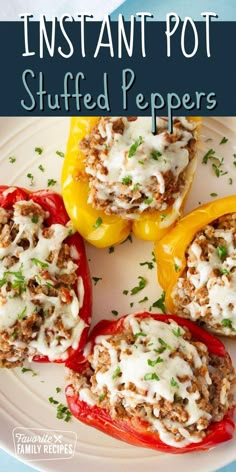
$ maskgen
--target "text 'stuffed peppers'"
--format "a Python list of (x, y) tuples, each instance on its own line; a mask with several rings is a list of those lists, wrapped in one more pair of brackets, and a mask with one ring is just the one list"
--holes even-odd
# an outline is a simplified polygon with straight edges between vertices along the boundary
[(205, 204), (194, 210), (178, 221), (177, 225), (167, 234), (161, 240), (156, 243), (154, 251), (158, 266), (158, 280), (165, 293), (165, 302), (168, 311), (174, 311), (175, 309), (172, 297), (173, 290), (186, 267), (186, 251), (191, 242), (196, 234), (207, 225), (217, 219), (224, 215), (235, 212), (236, 208), (236, 195), (227, 197)]
[[(186, 172), (186, 180), (177, 203), (177, 200), (165, 210), (149, 212), (145, 211), (140, 215), (132, 219), (128, 219), (116, 214), (107, 214), (102, 210), (97, 209), (88, 203), (89, 189), (89, 178), (85, 171), (85, 153), (80, 149), (79, 144), (93, 129), (99, 121), (99, 117), (73, 117), (71, 121), (70, 131), (66, 154), (62, 172), (62, 194), (67, 211), (75, 227), (86, 240), (97, 247), (102, 248), (117, 244), (125, 240), (132, 231), (138, 238), (150, 241), (158, 240), (166, 234), (175, 223), (181, 214), (186, 199), (191, 186), (196, 166), (196, 155), (192, 160)], [(199, 122), (199, 117), (190, 120)]]

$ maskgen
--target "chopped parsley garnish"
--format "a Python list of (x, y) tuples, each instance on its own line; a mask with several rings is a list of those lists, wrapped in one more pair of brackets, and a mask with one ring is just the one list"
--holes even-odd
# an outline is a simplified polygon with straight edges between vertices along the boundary
[(223, 157), (220, 161), (219, 159), (217, 164), (215, 163), (212, 164), (212, 168), (214, 169), (215, 174), (219, 179), (219, 177), (227, 174), (228, 172), (221, 169), (223, 168), (221, 168), (224, 162), (224, 158)]
[(122, 184), (127, 185), (131, 184), (132, 182), (132, 178), (129, 176), (124, 176), (126, 177), (122, 178)]
[(138, 136), (140, 137), (133, 143), (135, 144), (132, 144), (129, 150), (128, 155), (129, 158), (134, 156), (139, 146), (143, 143), (143, 139), (142, 136)]
[(146, 205), (150, 205), (153, 201), (153, 197), (148, 197), (150, 198), (145, 199), (143, 203)]
[(9, 161), (12, 165), (16, 160), (16, 158), (14, 156), (11, 156), (9, 157)]
[(35, 152), (39, 154), (40, 156), (43, 152), (43, 149), (40, 147), (35, 147)]
[(125, 295), (128, 295), (129, 291), (127, 290), (123, 290), (123, 292), (121, 292)]
[(153, 261), (147, 261), (139, 263), (140, 266), (144, 266), (147, 265), (148, 269), (151, 270), (154, 268), (154, 264)]
[(175, 272), (179, 272), (180, 270), (180, 266), (179, 265), (175, 263), (174, 266), (174, 268)]
[(27, 311), (27, 307), (25, 306), (23, 310), (17, 315), (18, 320), (22, 320), (25, 316)]
[(162, 156), (162, 153), (160, 151), (156, 150), (155, 150), (151, 152), (151, 156), (154, 160), (158, 161), (158, 158)]
[(104, 145), (104, 149), (107, 150), (108, 150), (108, 145), (105, 141)]
[(36, 223), (34, 224), (38, 223), (39, 219), (38, 215), (33, 215), (33, 217), (31, 219), (32, 223)]
[(222, 326), (226, 328), (230, 328), (232, 331), (236, 332), (236, 330), (232, 325), (232, 321), (233, 320), (229, 319), (226, 318), (221, 321)]
[(228, 269), (224, 268), (218, 268), (219, 271), (221, 275), (229, 275), (230, 273)]
[(31, 258), (31, 260), (36, 266), (40, 266), (42, 268), (46, 268), (48, 267), (48, 263), (38, 260), (40, 259), (35, 258)]
[(221, 245), (217, 247), (217, 254), (220, 259), (220, 260), (224, 260), (227, 256), (228, 254), (228, 250), (226, 246), (222, 245)]
[(102, 277), (94, 277), (96, 276), (92, 277), (93, 282), (94, 280), (94, 285), (98, 285), (97, 284), (101, 279), (102, 281)]
[(113, 246), (110, 246), (108, 250), (109, 254), (114, 253), (115, 249)]
[(97, 229), (98, 228), (101, 226), (102, 222), (103, 222), (101, 217), (98, 217), (94, 225), (93, 224), (93, 228)]
[(133, 302), (130, 302), (130, 307), (132, 308), (134, 304)]
[(23, 367), (21, 370), (22, 373), (31, 372), (32, 374), (32, 376), (36, 376), (38, 375), (37, 372), (36, 372), (32, 369), (31, 368), (27, 368)]
[(138, 286), (133, 287), (130, 292), (131, 295), (135, 295), (136, 294), (140, 291), (144, 289), (147, 283), (147, 282), (144, 277), (140, 276), (138, 277), (139, 281), (139, 282)]
[(228, 180), (229, 185), (232, 185), (233, 181), (232, 177), (231, 179), (230, 177)]
[(56, 387), (56, 392), (59, 393), (61, 392), (61, 388), (60, 387)]
[(174, 387), (179, 388), (179, 385), (177, 381), (172, 377), (170, 383), (171, 386)]
[(27, 177), (30, 181), (30, 186), (32, 186), (34, 181), (34, 177), (30, 172), (29, 174), (28, 172)]
[(62, 152), (58, 150), (57, 149), (56, 153), (58, 156), (64, 158), (65, 155), (64, 152)]
[(118, 311), (116, 310), (111, 310), (111, 313), (115, 316), (119, 315), (118, 314)]
[(46, 171), (45, 170), (45, 169), (41, 163), (38, 167), (38, 169), (42, 172)]
[(227, 143), (228, 142), (228, 138), (224, 137), (223, 137), (219, 144), (221, 145)]
[(167, 214), (161, 214), (161, 221), (163, 221), (167, 216)]
[(101, 402), (105, 399), (105, 395), (103, 394), (101, 394), (98, 399), (99, 402)]
[(148, 381), (149, 380), (154, 380), (159, 381), (160, 379), (156, 373), (148, 373), (144, 375), (144, 380)]
[(207, 164), (209, 159), (213, 159), (211, 158), (215, 157), (215, 151), (213, 149), (209, 149), (207, 153), (203, 156), (202, 161), (203, 164)]
[(116, 377), (118, 377), (121, 372), (121, 370), (119, 366), (118, 365), (114, 372), (112, 376), (113, 381)]
[(146, 295), (144, 298), (138, 301), (138, 303), (142, 303), (146, 301), (148, 301), (148, 297)]
[(211, 195), (209, 196), (213, 197), (217, 197), (219, 195), (217, 193), (213, 192), (209, 194)]
[(162, 338), (158, 338), (158, 343), (159, 341), (160, 345), (166, 349), (173, 350), (173, 348), (165, 342)]
[(165, 300), (165, 291), (163, 291), (160, 298), (155, 302), (153, 303), (152, 307), (157, 308), (159, 308), (164, 314), (166, 313)]
[(141, 185), (139, 183), (135, 183), (133, 186), (133, 191), (136, 192), (138, 191), (138, 187)]
[(177, 327), (177, 329), (173, 328), (172, 331), (175, 336), (178, 337), (182, 336), (183, 333), (182, 332), (180, 327)]
[(148, 359), (147, 362), (149, 366), (154, 367), (156, 364), (164, 362), (162, 361), (164, 360), (160, 357), (156, 357), (158, 358), (154, 360)]
[(145, 337), (148, 335), (146, 333), (142, 332), (138, 332), (134, 334), (134, 338), (137, 339), (139, 337)]
[(142, 160), (138, 160), (138, 162), (140, 165), (144, 165), (144, 161)]
[(129, 236), (128, 234), (128, 237), (120, 244), (123, 244), (128, 241), (131, 243), (133, 242), (132, 239), (131, 233)]
[(48, 187), (54, 186), (57, 182), (56, 180), (52, 179), (48, 179), (47, 184)]
[(68, 422), (70, 419), (72, 415), (70, 411), (67, 406), (63, 405), (63, 404), (56, 400), (51, 396), (48, 399), (51, 404), (57, 405), (57, 411), (56, 418), (58, 419), (62, 419), (66, 422)]
[(7, 282), (7, 280), (4, 276), (1, 280), (0, 278), (0, 287), (4, 286)]

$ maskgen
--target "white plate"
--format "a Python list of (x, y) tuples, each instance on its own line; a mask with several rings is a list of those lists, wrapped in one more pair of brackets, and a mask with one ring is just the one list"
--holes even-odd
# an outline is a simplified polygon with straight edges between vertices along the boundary
[[(56, 418), (55, 406), (49, 403), (48, 399), (51, 395), (65, 404), (63, 392), (56, 394), (56, 386), (63, 389), (65, 373), (63, 366), (50, 364), (42, 365), (34, 363), (33, 368), (39, 375), (33, 377), (30, 372), (22, 373), (20, 367), (13, 370), (0, 370), (0, 401), (1, 441), (4, 449), (14, 454), (12, 432), (15, 427), (38, 428), (62, 430), (66, 441), (66, 431), (74, 431), (77, 435), (77, 440), (75, 456), (67, 461), (61, 460), (31, 462), (32, 466), (44, 471), (64, 471), (67, 466), (71, 472), (83, 471), (92, 472), (96, 467), (96, 472), (118, 472), (123, 467), (131, 472), (149, 472), (156, 469), (167, 472), (191, 469), (191, 472), (211, 472), (236, 459), (235, 439), (208, 452), (178, 456), (166, 455), (149, 450), (133, 447), (113, 439), (82, 424), (74, 419), (67, 423)], [(47, 180), (53, 178), (59, 182), (63, 158), (58, 156), (55, 151), (65, 151), (69, 122), (68, 118), (0, 118), (0, 184), (25, 186), (33, 190), (47, 187)], [(128, 241), (118, 247), (110, 254), (108, 249), (99, 250), (87, 245), (87, 252), (90, 262), (92, 276), (101, 278), (94, 287), (94, 301), (93, 324), (102, 318), (115, 318), (110, 311), (117, 310), (120, 315), (149, 308), (152, 303), (159, 298), (161, 291), (156, 282), (156, 269), (151, 270), (145, 265), (141, 267), (140, 262), (151, 261), (153, 244), (132, 239), (133, 242)], [(219, 197), (236, 193), (236, 168), (233, 163), (233, 156), (236, 152), (236, 118), (207, 118), (203, 120), (202, 135), (202, 145), (199, 154), (199, 163), (196, 176), (186, 209), (191, 210), (201, 202), (212, 200), (211, 193), (217, 193)], [(219, 158), (224, 157), (222, 170), (229, 173), (217, 178), (212, 169), (211, 161), (206, 165), (201, 164), (201, 157), (212, 147)], [(128, 290), (138, 284), (138, 276), (146, 277), (148, 284), (143, 291), (131, 297), (123, 294), (123, 290)], [(227, 344), (236, 365), (236, 346), (231, 340)], [(34, 176), (33, 187), (29, 185), (28, 172)], [(43, 151), (42, 155), (35, 153), (35, 147), (41, 147)], [(9, 156), (15, 156), (16, 162), (10, 163)], [(227, 143), (219, 145), (223, 137), (228, 139)], [(44, 173), (38, 169), (40, 165), (45, 169)], [(147, 295), (148, 301), (139, 303)], [(53, 189), (60, 190), (58, 182)], [(229, 177), (234, 180), (229, 184)], [(25, 457), (18, 456), (21, 461)]]

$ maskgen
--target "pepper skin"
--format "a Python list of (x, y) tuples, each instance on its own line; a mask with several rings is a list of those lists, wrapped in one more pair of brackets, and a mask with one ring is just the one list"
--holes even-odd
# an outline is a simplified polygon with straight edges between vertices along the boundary
[(183, 272), (186, 266), (186, 249), (194, 238), (195, 234), (208, 224), (226, 214), (235, 212), (236, 206), (236, 195), (223, 198), (203, 205), (194, 210), (178, 221), (177, 225), (161, 240), (156, 243), (154, 251), (158, 267), (158, 280), (165, 293), (165, 302), (167, 310), (174, 312), (174, 305), (172, 299), (172, 292), (179, 278)]
[[(40, 205), (44, 210), (48, 212), (48, 217), (46, 221), (47, 225), (57, 224), (66, 225), (70, 219), (65, 209), (62, 197), (58, 194), (49, 190), (42, 190), (34, 192), (18, 187), (0, 186), (0, 207), (7, 209), (10, 209), (17, 201), (26, 200), (31, 200)], [(77, 275), (82, 278), (84, 287), (84, 297), (83, 304), (78, 314), (82, 320), (86, 323), (86, 325), (81, 335), (77, 349), (69, 348), (66, 361), (56, 360), (57, 363), (64, 362), (69, 366), (75, 354), (82, 349), (86, 341), (91, 320), (92, 298), (91, 280), (84, 245), (83, 240), (79, 234), (76, 233), (66, 238), (65, 242), (71, 247), (74, 247), (79, 255), (79, 265), (76, 271)], [(35, 355), (32, 360), (38, 362), (49, 362), (48, 357), (43, 355)], [(78, 295), (77, 283), (75, 284), (75, 291)], [(78, 263), (77, 258), (74, 263)]]
[[(127, 238), (131, 231), (139, 238), (148, 241), (154, 241), (159, 239), (165, 235), (175, 223), (182, 211), (194, 176), (196, 165), (196, 156), (192, 161), (187, 174), (187, 184), (183, 192), (181, 204), (178, 209), (173, 205), (166, 210), (157, 212), (144, 214), (133, 221), (125, 219), (116, 215), (106, 215), (104, 211), (97, 210), (87, 203), (89, 189), (88, 178), (85, 172), (84, 163), (84, 154), (79, 148), (79, 143), (86, 135), (90, 133), (99, 120), (99, 117), (72, 117), (66, 155), (64, 161), (61, 183), (62, 185), (62, 193), (66, 209), (75, 227), (86, 240), (98, 248), (104, 248), (115, 244), (119, 244)], [(200, 117), (194, 117), (190, 119), (199, 122)], [(96, 222), (99, 218), (102, 223), (97, 227)]]
[[(147, 424), (139, 418), (132, 419), (132, 421), (127, 417), (122, 417), (119, 419), (113, 419), (107, 409), (96, 406), (92, 406), (79, 399), (78, 395), (72, 385), (66, 386), (66, 394), (68, 405), (72, 413), (78, 420), (103, 432), (117, 439), (124, 441), (133, 445), (154, 449), (162, 452), (178, 454), (196, 451), (207, 450), (225, 441), (232, 439), (234, 431), (233, 408), (229, 410), (223, 419), (217, 423), (213, 423), (209, 426), (206, 437), (200, 443), (193, 443), (181, 448), (177, 448), (166, 444), (161, 441), (157, 432), (152, 432), (147, 429)], [(189, 320), (183, 319), (173, 315), (158, 315), (145, 312), (134, 315), (140, 318), (151, 318), (167, 323), (173, 319), (178, 325), (188, 328), (192, 334), (194, 339), (203, 343), (207, 346), (209, 352), (222, 357), (228, 356), (228, 355), (222, 342)], [(115, 335), (123, 332), (126, 316), (124, 316), (116, 321), (103, 320), (96, 325), (89, 336), (88, 343), (89, 348), (85, 358), (82, 354), (78, 356), (73, 368), (75, 371), (83, 373), (89, 366), (89, 362), (87, 358), (92, 351), (96, 337), (102, 335)]]

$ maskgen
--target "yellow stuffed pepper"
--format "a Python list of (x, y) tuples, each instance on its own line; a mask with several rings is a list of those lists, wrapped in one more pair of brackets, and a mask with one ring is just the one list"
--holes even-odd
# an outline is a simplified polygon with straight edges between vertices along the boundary
[(157, 118), (157, 135), (151, 133), (151, 117), (72, 117), (68, 145), (62, 173), (62, 193), (67, 211), (76, 228), (86, 240), (97, 247), (104, 248), (124, 241), (131, 231), (139, 238), (151, 241), (160, 239), (174, 224), (180, 215), (194, 176), (196, 165), (196, 145), (198, 134), (199, 118), (174, 118), (173, 134), (168, 134), (168, 123), (166, 119)]
[(160, 284), (165, 292), (165, 300), (167, 312), (175, 313), (201, 323), (208, 329), (216, 333), (234, 337), (236, 333), (236, 195), (217, 200), (203, 205), (183, 217), (171, 231), (160, 241), (155, 244), (155, 254), (158, 266), (158, 279)]

